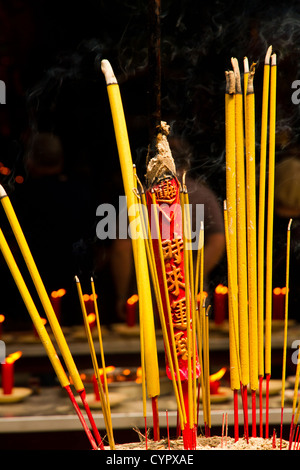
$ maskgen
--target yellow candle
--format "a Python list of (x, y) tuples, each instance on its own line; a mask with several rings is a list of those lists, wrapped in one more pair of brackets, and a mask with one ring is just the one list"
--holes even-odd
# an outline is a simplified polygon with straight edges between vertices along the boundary
[[(150, 284), (146, 254), (143, 237), (138, 235), (134, 241), (136, 234), (132, 234), (133, 250), (135, 266), (137, 276), (138, 292), (140, 304), (143, 309), (145, 332), (145, 355), (147, 382), (147, 388), (149, 397), (154, 397), (160, 394), (159, 376), (157, 352), (152, 302)], [(132, 224), (133, 217), (130, 213), (130, 208), (134, 208), (135, 198), (133, 191), (135, 185), (132, 160), (125, 119), (123, 107), (119, 87), (117, 81), (110, 64), (107, 60), (102, 60), (101, 65), (102, 71), (105, 77), (112, 116), (118, 150), (123, 181), (129, 214), (130, 225), (134, 230), (134, 224)]]
[(276, 119), (276, 89), (277, 75), (276, 54), (271, 55), (271, 68), (270, 73), (271, 77), (270, 82), (270, 111), (269, 134), (269, 160), (268, 183), (267, 219), (266, 257), (266, 280), (265, 333), (265, 373), (269, 375), (271, 374), (271, 342), (272, 320), (272, 281), (273, 259), (273, 230), (274, 208), (274, 185), (275, 163), (275, 141)]
[(270, 68), (270, 58), (272, 47), (270, 46), (267, 51), (265, 58), (263, 82), (262, 108), (261, 127), (260, 160), (259, 193), (258, 218), (258, 359), (258, 375), (263, 378), (264, 372), (264, 323), (265, 277), (264, 273), (265, 267), (265, 196), (266, 174), (266, 161), (267, 145), (268, 123), (269, 86)]
[(256, 178), (255, 155), (255, 99), (253, 83), (255, 70), (253, 65), (249, 73), (247, 94), (246, 99), (246, 121), (245, 125), (246, 131), (246, 193), (247, 219), (248, 251), (248, 279), (249, 319), (249, 342), (250, 364), (250, 385), (252, 390), (255, 391), (258, 385), (258, 346), (257, 323), (257, 242), (256, 238), (257, 234), (256, 225)]
[(236, 153), (236, 189), (237, 235), (237, 263), (238, 267), (237, 271), (238, 279), (238, 311), (239, 336), (240, 352), (241, 374), (241, 383), (246, 386), (249, 382), (249, 344), (248, 321), (248, 312), (247, 273), (247, 246), (246, 223), (245, 181), (244, 129), (243, 96), (238, 61), (232, 58), (232, 63), (235, 75), (236, 81), (235, 112)]

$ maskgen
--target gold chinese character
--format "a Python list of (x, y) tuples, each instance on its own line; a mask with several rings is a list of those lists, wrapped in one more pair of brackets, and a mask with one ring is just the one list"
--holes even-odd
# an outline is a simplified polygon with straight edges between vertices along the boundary
[(169, 204), (173, 203), (175, 201), (177, 194), (177, 188), (174, 186), (172, 184), (169, 180), (165, 180), (159, 184), (157, 188), (154, 189), (156, 194), (156, 198), (158, 202), (165, 202)]
[(174, 266), (172, 270), (171, 270), (167, 272), (166, 271), (167, 279), (168, 290), (174, 294), (172, 295), (178, 296), (180, 292), (180, 287), (185, 288), (185, 284), (182, 282), (183, 278), (183, 275), (179, 267)]
[(162, 242), (163, 254), (165, 260), (173, 259), (176, 264), (180, 264), (181, 262), (181, 253), (183, 249), (183, 240), (178, 238), (174, 238), (176, 239), (169, 240), (165, 240)]
[(180, 330), (186, 330), (187, 328), (186, 307), (186, 303), (185, 298), (181, 298), (180, 300), (174, 301), (173, 302), (171, 306), (173, 315), (173, 323), (174, 327)]
[[(182, 331), (181, 331), (176, 334), (175, 335), (175, 341), (176, 351), (177, 355), (182, 357), (183, 360), (187, 360), (188, 356), (187, 339), (187, 338)], [(192, 349), (190, 346), (190, 350), (191, 356), (192, 358)]]

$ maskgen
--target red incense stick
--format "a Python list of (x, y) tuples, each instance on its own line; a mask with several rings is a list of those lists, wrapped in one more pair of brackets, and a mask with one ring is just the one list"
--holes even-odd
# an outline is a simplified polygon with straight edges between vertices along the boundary
[(252, 437), (256, 437), (256, 390), (252, 390), (252, 426)]
[(265, 433), (265, 437), (268, 438), (269, 438), (269, 385), (271, 374), (266, 374), (266, 416)]
[(237, 442), (239, 439), (239, 427), (238, 408), (238, 390), (234, 390), (234, 433), (235, 441)]
[(154, 441), (156, 441), (156, 442), (160, 440), (159, 420), (158, 414), (157, 397), (152, 397), (152, 407), (153, 421), (153, 425)]
[(71, 386), (66, 386), (64, 387), (72, 403), (81, 423), (92, 446), (93, 450), (98, 450), (97, 444), (96, 443), (89, 428), (88, 427), (77, 403), (70, 387)]
[(83, 390), (82, 390), (78, 392), (82, 401), (84, 407), (91, 425), (96, 441), (100, 448), (100, 449), (104, 450), (104, 446), (100, 435), (96, 425), (86, 398), (86, 392), (84, 388)]

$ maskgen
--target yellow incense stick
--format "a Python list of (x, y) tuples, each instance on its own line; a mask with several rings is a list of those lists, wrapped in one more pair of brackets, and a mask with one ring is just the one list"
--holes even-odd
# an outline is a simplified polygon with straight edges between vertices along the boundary
[[(184, 265), (185, 285), (186, 311), (187, 323), (187, 334), (188, 366), (188, 396), (189, 418), (189, 425), (192, 430), (194, 423), (194, 410), (193, 403), (194, 405), (193, 392), (192, 369), (192, 362), (191, 358), (192, 352), (191, 323), (191, 309), (190, 282), (189, 259), (189, 251), (187, 246), (188, 240), (188, 224), (187, 217), (185, 209), (185, 201), (184, 194), (180, 191), (180, 195), (182, 214), (183, 240)], [(194, 357), (194, 364), (195, 362), (195, 355)]]
[[(145, 337), (145, 356), (148, 394), (151, 398), (160, 395), (160, 389), (158, 363), (155, 331), (152, 300), (146, 253), (143, 239), (134, 232), (132, 238), (135, 267), (137, 278), (139, 300), (142, 304), (146, 334)], [(134, 231), (135, 216), (130, 213), (135, 204), (135, 196), (133, 192), (135, 185), (130, 147), (122, 102), (118, 83), (111, 66), (107, 60), (101, 60), (101, 68), (105, 78), (112, 116), (119, 156), (123, 181), (127, 203), (130, 226)], [(138, 250), (134, 248), (139, 245)], [(138, 252), (139, 258), (136, 257)]]
[(285, 387), (286, 373), (286, 366), (287, 344), (287, 338), (288, 316), (288, 309), (289, 287), (289, 277), (290, 255), (290, 243), (291, 229), (292, 219), (290, 219), (287, 230), (287, 237), (286, 260), (286, 283), (285, 288), (286, 286), (285, 303), (285, 310), (284, 333), (283, 355), (282, 368), (282, 379), (281, 402), (281, 406), (283, 410), (284, 404)]
[(94, 311), (96, 316), (96, 320), (98, 336), (101, 360), (103, 372), (104, 385), (108, 416), (108, 422), (112, 438), (112, 442), (114, 446), (113, 437), (111, 417), (110, 401), (109, 398), (107, 378), (106, 371), (106, 366), (104, 352), (102, 337), (101, 330), (100, 318), (99, 313), (97, 299), (94, 282), (93, 278), (91, 278), (91, 284), (94, 306)]
[(79, 278), (75, 276), (76, 285), (82, 312), (83, 316), (85, 329), (87, 336), (90, 351), (93, 365), (94, 371), (97, 381), (101, 402), (104, 419), (110, 445), (111, 449), (115, 448), (113, 439), (112, 434), (112, 430), (110, 427), (109, 413), (108, 412), (106, 398), (103, 389), (101, 378), (99, 372), (99, 368), (97, 359), (94, 347), (92, 336), (90, 328), (88, 321), (87, 314), (80, 283)]
[(255, 391), (258, 385), (258, 345), (257, 322), (257, 249), (256, 210), (256, 178), (255, 155), (255, 99), (253, 82), (255, 70), (255, 64), (253, 64), (250, 69), (248, 80), (248, 86), (246, 98), (246, 120), (245, 124), (246, 132), (246, 194), (247, 220), (248, 250), (248, 281), (249, 291), (248, 295), (249, 303), (249, 343), (250, 365), (250, 385), (252, 390)]
[(238, 341), (238, 335), (235, 326), (238, 327), (237, 292), (237, 249), (236, 226), (236, 169), (235, 160), (236, 156), (235, 97), (235, 80), (234, 71), (226, 72), (225, 114), (226, 162), (226, 222), (227, 242), (228, 246), (227, 255), (228, 268), (230, 271), (230, 280), (228, 280), (228, 286), (230, 293), (228, 301), (229, 307), (229, 320), (231, 341), (232, 349), (230, 355), (232, 363), (231, 372), (231, 385), (232, 389), (240, 389), (240, 383), (238, 372), (235, 342)]
[(71, 385), (66, 375), (49, 336), (42, 320), (38, 312), (26, 285), (21, 274), (1, 229), (0, 230), (0, 248), (11, 273), (18, 288), (23, 300), (41, 340), (62, 387), (65, 387)]
[(259, 193), (258, 218), (258, 375), (263, 378), (264, 374), (264, 319), (265, 297), (265, 213), (265, 197), (266, 175), (267, 136), (268, 134), (268, 116), (269, 94), (270, 62), (270, 57), (273, 46), (269, 46), (265, 57), (263, 83), (262, 106), (261, 127), (260, 160)]
[[(293, 398), (292, 415), (293, 417), (295, 414), (296, 407), (298, 396), (299, 379), (300, 375), (300, 344), (298, 347), (297, 363), (295, 379), (294, 390)], [(298, 403), (297, 412), (294, 421), (295, 426), (297, 424), (300, 410), (300, 399)]]
[(179, 366), (177, 357), (174, 332), (172, 318), (171, 309), (169, 299), (169, 295), (166, 277), (165, 267), (162, 246), (160, 229), (159, 228), (159, 222), (157, 208), (157, 204), (155, 194), (152, 190), (152, 202), (154, 210), (154, 218), (156, 233), (158, 238), (158, 242), (159, 254), (162, 272), (163, 282), (164, 296), (166, 300), (167, 313), (168, 321), (170, 329), (171, 343), (173, 358), (177, 379), (178, 389), (180, 400), (182, 405), (181, 408), (185, 423), (187, 420), (186, 414), (185, 412), (184, 401), (180, 376)]
[(239, 336), (240, 351), (241, 373), (241, 381), (243, 385), (249, 384), (249, 343), (248, 320), (248, 295), (246, 286), (248, 282), (247, 277), (247, 245), (246, 222), (246, 200), (245, 193), (244, 134), (243, 96), (241, 82), (240, 73), (237, 59), (233, 58), (232, 62), (236, 83), (235, 110), (236, 157), (236, 201), (237, 223), (237, 264), (238, 286), (243, 286), (238, 289), (238, 314)]
[[(230, 304), (229, 315), (229, 341), (230, 363), (230, 374), (231, 390), (238, 390), (240, 387), (241, 378), (240, 369), (239, 348), (238, 341), (238, 327), (236, 323), (237, 313), (237, 306), (235, 301), (231, 300)], [(229, 299), (230, 299), (233, 294), (231, 287), (232, 283), (232, 269), (230, 251), (228, 223), (227, 206), (226, 201), (224, 201), (224, 217), (225, 235), (227, 255)]]
[[(142, 386), (143, 408), (143, 415), (145, 419), (147, 415), (146, 400), (146, 387), (145, 364), (145, 346), (144, 348), (145, 340), (145, 335), (146, 333), (144, 321), (144, 307), (143, 302), (139, 306), (140, 330), (140, 339), (141, 359), (142, 381)], [(135, 186), (134, 187), (136, 199), (136, 205), (139, 206), (139, 216), (142, 232), (142, 237), (145, 241), (145, 233), (142, 221), (141, 207), (139, 203), (137, 192), (136, 179), (136, 168), (134, 165), (133, 169), (134, 175), (134, 182)], [(139, 251), (141, 244), (137, 244), (137, 257), (139, 260)], [(137, 275), (137, 279), (141, 279), (142, 272)], [(144, 270), (144, 265), (140, 267)]]
[(77, 392), (85, 389), (67, 343), (53, 308), (30, 250), (10, 200), (2, 186), (0, 186), (0, 194), (1, 202), (17, 241), (29, 271), (44, 309), (55, 338), (71, 377)]
[(170, 369), (172, 383), (177, 404), (178, 411), (181, 427), (181, 429), (184, 429), (184, 417), (182, 409), (183, 404), (180, 397), (175, 376), (175, 368), (171, 352), (169, 341), (164, 314), (160, 289), (155, 263), (151, 233), (147, 209), (145, 194), (142, 187), (140, 194), (141, 200), (141, 208), (143, 231), (145, 235), (145, 240), (149, 242), (146, 243), (147, 251), (147, 255), (149, 262), (149, 266), (154, 289), (163, 336), (166, 353)]
[(275, 163), (275, 141), (276, 119), (276, 89), (277, 75), (276, 54), (271, 55), (270, 86), (270, 111), (269, 134), (269, 159), (268, 182), (267, 220), (266, 256), (266, 280), (265, 331), (265, 373), (269, 375), (271, 374), (271, 342), (272, 320), (272, 281), (273, 259), (273, 230), (274, 208), (274, 185)]
[[(194, 285), (194, 267), (192, 247), (188, 246), (189, 264), (190, 291), (191, 301), (192, 340), (193, 362), (193, 387), (194, 419), (194, 423), (198, 422), (197, 421), (197, 405), (196, 401), (197, 395), (197, 384), (196, 361), (197, 352), (196, 335), (196, 309), (197, 299), (195, 294)], [(187, 236), (188, 245), (192, 243), (191, 228), (191, 222), (189, 208), (189, 200), (188, 191), (185, 184), (185, 178), (184, 181), (184, 188), (183, 195), (185, 212), (186, 216)]]

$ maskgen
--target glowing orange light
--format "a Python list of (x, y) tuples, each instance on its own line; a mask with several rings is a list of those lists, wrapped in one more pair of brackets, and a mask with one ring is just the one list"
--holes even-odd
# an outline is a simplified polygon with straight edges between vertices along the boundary
[(57, 293), (58, 297), (62, 297), (66, 294), (66, 290), (62, 288), (58, 290)]
[(3, 166), (1, 167), (0, 168), (0, 173), (4, 175), (8, 175), (12, 172), (11, 171), (8, 167)]
[(95, 313), (90, 313), (87, 317), (88, 322), (90, 325), (94, 323), (96, 319), (96, 317)]
[[(90, 293), (89, 300), (94, 301), (94, 296), (95, 295), (91, 294)], [(95, 296), (96, 300), (98, 297), (97, 293)]]
[[(202, 296), (203, 294), (203, 299), (206, 299), (208, 297), (208, 293), (204, 291), (203, 290)], [(197, 301), (200, 302), (201, 293), (199, 292), (197, 296)]]
[(138, 295), (136, 294), (132, 295), (127, 301), (127, 303), (130, 305), (135, 305), (133, 304), (137, 303), (138, 299)]
[(218, 294), (224, 294), (224, 295), (228, 293), (228, 287), (221, 284), (219, 284), (215, 289), (215, 293)]
[(20, 351), (16, 351), (18, 352), (15, 352), (9, 355), (5, 360), (6, 363), (8, 364), (12, 364), (22, 356), (22, 352)]
[(273, 289), (274, 296), (275, 295), (280, 295), (281, 293), (281, 288), (279, 287), (277, 287)]
[[(115, 367), (113, 366), (107, 366), (105, 369), (106, 374), (111, 373), (115, 370)], [(102, 368), (99, 369), (99, 374), (102, 375), (103, 375), (104, 371), (104, 369)]]
[(221, 380), (221, 379), (224, 375), (227, 369), (228, 368), (224, 367), (222, 368), (217, 372), (216, 373), (211, 375), (210, 378), (210, 382), (215, 382)]
[(89, 294), (84, 294), (83, 297), (84, 302), (88, 302), (90, 298)]
[(3, 323), (5, 319), (5, 316), (2, 314), (0, 314), (0, 323)]
[(123, 373), (123, 375), (127, 376), (131, 374), (131, 373), (130, 369), (124, 369), (122, 373)]

